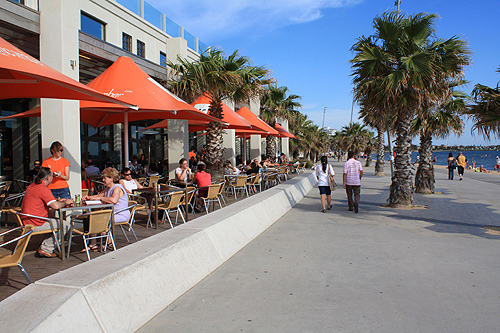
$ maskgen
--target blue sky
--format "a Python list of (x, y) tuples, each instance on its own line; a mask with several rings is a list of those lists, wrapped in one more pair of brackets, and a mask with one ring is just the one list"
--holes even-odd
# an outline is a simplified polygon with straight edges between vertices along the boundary
[[(287, 86), (291, 93), (302, 96), (303, 112), (321, 127), (324, 107), (326, 108), (325, 126), (338, 129), (349, 123), (352, 103), (352, 91), (350, 60), (353, 56), (350, 49), (358, 36), (373, 34), (372, 19), (386, 10), (395, 8), (393, 0), (252, 0), (212, 0), (208, 1), (186, 0), (146, 0), (209, 46), (218, 46), (228, 53), (238, 49), (240, 53), (252, 59), (255, 65), (263, 65), (270, 69), (279, 86)], [(456, 35), (467, 40), (473, 53), (471, 66), (466, 68), (466, 79), (471, 83), (463, 89), (469, 93), (477, 82), (495, 87), (500, 78), (500, 73), (495, 72), (500, 65), (500, 35), (498, 29), (500, 1), (475, 0), (435, 0), (431, 1), (401, 0), (401, 11), (408, 14), (424, 13), (437, 13), (440, 17), (437, 23), (437, 37), (448, 38)], [(444, 140), (434, 140), (439, 144), (500, 144), (500, 138), (486, 142), (479, 134), (471, 135), (470, 125), (467, 121), (464, 134), (459, 138), (452, 136)], [(357, 108), (355, 104), (353, 120), (357, 119)]]

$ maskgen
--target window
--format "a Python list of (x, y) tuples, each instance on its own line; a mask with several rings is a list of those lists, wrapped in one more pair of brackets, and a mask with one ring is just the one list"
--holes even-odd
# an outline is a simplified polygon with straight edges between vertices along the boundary
[(129, 35), (125, 33), (123, 33), (122, 36), (122, 48), (127, 51), (130, 52), (132, 52), (132, 36)]
[(166, 53), (160, 51), (160, 66), (164, 66), (165, 67), (167, 66), (167, 62)]
[(105, 40), (105, 23), (104, 23), (93, 17), (83, 12), (81, 14), (81, 25), (80, 30), (90, 35), (102, 40)]
[(145, 58), (145, 52), (146, 54), (145, 47), (145, 43), (139, 40), (137, 40), (137, 55), (141, 57)]

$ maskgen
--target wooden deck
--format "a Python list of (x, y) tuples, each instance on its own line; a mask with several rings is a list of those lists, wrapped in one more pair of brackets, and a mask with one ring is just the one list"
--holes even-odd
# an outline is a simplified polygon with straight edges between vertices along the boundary
[[(85, 252), (80, 252), (83, 248), (83, 243), (82, 239), (74, 236), (69, 259), (63, 261), (58, 258), (45, 258), (39, 257), (36, 251), (43, 240), (45, 236), (39, 235), (31, 239), (22, 263), (33, 282), (34, 282), (61, 271), (87, 261), (87, 257)], [(0, 269), (0, 301), (6, 298), (25, 287), (27, 283), (24, 277), (17, 267), (6, 268)], [(158, 224), (158, 230), (151, 228), (146, 228), (146, 214), (137, 212), (134, 228), (139, 241), (163, 231), (170, 229), (170, 224)], [(127, 234), (131, 242), (129, 244), (118, 226), (116, 232), (115, 241), (118, 249), (136, 241), (133, 236), (129, 231)], [(238, 200), (234, 200), (234, 195), (229, 195), (229, 197), (225, 196), (226, 202), (229, 205), (246, 197), (238, 196)], [(90, 252), (91, 258), (95, 258), (107, 254), (101, 252)], [(2, 222), (1, 232), (13, 227), (12, 223), (6, 227), (4, 222)], [(190, 212), (189, 217), (190, 221), (194, 220), (194, 215)], [(171, 213), (172, 222), (175, 222), (175, 213)], [(197, 216), (202, 216), (207, 213), (197, 213)], [(4, 250), (0, 248), (0, 254), (5, 254)], [(291, 174), (290, 178), (297, 174)], [(182, 223), (181, 219), (178, 220)]]

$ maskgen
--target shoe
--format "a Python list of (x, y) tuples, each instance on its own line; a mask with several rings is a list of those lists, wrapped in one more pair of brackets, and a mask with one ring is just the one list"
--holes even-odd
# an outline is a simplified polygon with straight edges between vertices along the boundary
[(349, 208), (348, 211), (353, 211), (353, 209)]
[(329, 205), (327, 208), (329, 211), (332, 207), (332, 205)]
[(37, 252), (40, 257), (42, 257), (53, 258), (57, 256), (57, 254), (55, 253), (50, 253), (40, 248), (39, 248)]
[[(99, 247), (96, 243), (96, 245), (89, 247), (88, 248), (89, 252), (97, 252), (99, 249)], [(85, 253), (86, 251), (86, 249), (84, 248), (79, 252), (81, 253)]]
[(359, 209), (358, 205), (359, 207), (359, 204), (358, 203), (354, 203), (354, 209), (355, 213), (358, 213)]
[(461, 181), (462, 181), (462, 178), (458, 179)]
[(322, 212), (325, 213), (327, 211), (324, 209), (322, 209)]

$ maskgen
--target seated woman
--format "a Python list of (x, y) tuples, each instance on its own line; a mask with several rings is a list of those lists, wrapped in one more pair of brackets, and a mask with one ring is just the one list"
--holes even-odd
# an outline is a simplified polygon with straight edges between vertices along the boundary
[(199, 197), (206, 197), (208, 193), (208, 186), (211, 185), (211, 175), (205, 171), (206, 169), (206, 165), (204, 164), (198, 164), (198, 172), (195, 174), (194, 179), (194, 183), (198, 185), (199, 189), (198, 194)]
[(143, 187), (138, 181), (132, 178), (132, 172), (130, 168), (124, 168), (122, 171), (122, 177), (124, 178), (119, 180), (119, 184), (122, 185), (126, 192), (126, 193), (131, 194), (133, 193), (133, 190), (138, 189), (142, 189)]
[(225, 175), (236, 175), (240, 174), (240, 170), (239, 170), (235, 167), (233, 167), (229, 161), (225, 161), (223, 166), (223, 170)]
[(179, 166), (175, 171), (175, 183), (173, 183), (177, 186), (184, 187), (193, 180), (193, 175), (188, 163), (187, 159), (183, 158), (179, 161)]
[(259, 173), (260, 171), (260, 169), (257, 163), (255, 161), (250, 164), (250, 169), (246, 171), (246, 174), (249, 175), (253, 173)]
[(82, 166), (81, 170), (82, 184), (82, 189), (88, 189), (89, 191), (89, 193), (91, 193), (94, 186), (92, 180), (88, 178), (88, 175), (86, 169)]
[(275, 164), (271, 163), (268, 156), (265, 156), (262, 162), (261, 163), (263, 167), (269, 167), (273, 168), (275, 167), (279, 167), (279, 164)]
[[(103, 203), (110, 203), (114, 204), (114, 210), (115, 214), (114, 216), (115, 222), (124, 222), (129, 220), (130, 216), (130, 210), (124, 208), (128, 208), (128, 196), (124, 187), (120, 184), (118, 184), (119, 178), (119, 172), (114, 168), (108, 167), (102, 171), (103, 181), (105, 185), (105, 189), (99, 194), (92, 196), (87, 196), (85, 200), (99, 200)], [(92, 239), (89, 244), (90, 250), (94, 251), (97, 250), (96, 245), (96, 240)], [(108, 247), (113, 246), (109, 242)]]

